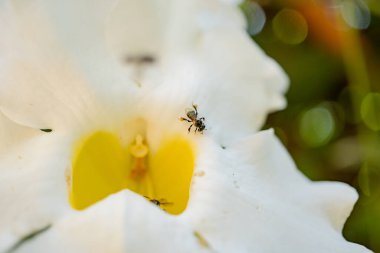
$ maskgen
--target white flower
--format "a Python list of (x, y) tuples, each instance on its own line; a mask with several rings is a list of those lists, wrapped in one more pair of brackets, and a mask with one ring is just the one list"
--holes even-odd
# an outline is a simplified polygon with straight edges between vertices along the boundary
[[(263, 54), (244, 32), (244, 21), (234, 1), (209, 0), (163, 1), (134, 0), (118, 1), (66, 1), (37, 0), (33, 1), (4, 1), (0, 3), (0, 172), (0, 251), (9, 250), (19, 252), (369, 252), (364, 247), (346, 242), (340, 232), (357, 196), (352, 189), (341, 183), (312, 183), (299, 173), (286, 152), (270, 130), (257, 133), (269, 111), (281, 108), (285, 105), (282, 95), (287, 85), (287, 78), (277, 64)], [(189, 125), (177, 119), (185, 115), (184, 109), (198, 102), (199, 117), (205, 117), (206, 130), (203, 135), (186, 132)], [(21, 240), (34, 232), (41, 232), (27, 242)], [(149, 199), (163, 202), (160, 206), (150, 203)], [(52, 129), (46, 133), (39, 129)]]

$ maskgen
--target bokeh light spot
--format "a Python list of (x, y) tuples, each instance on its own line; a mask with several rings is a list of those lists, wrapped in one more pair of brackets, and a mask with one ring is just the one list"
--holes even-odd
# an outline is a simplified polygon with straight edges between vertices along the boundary
[(371, 130), (376, 131), (380, 130), (380, 93), (370, 93), (365, 96), (365, 97), (361, 105), (361, 111), (360, 109), (361, 116), (364, 122)]
[(275, 16), (272, 23), (274, 32), (277, 37), (283, 42), (287, 44), (292, 44), (294, 45), (302, 43), (306, 39), (308, 32), (308, 26), (307, 22), (303, 16), (303, 15), (298, 12), (294, 10), (288, 9), (283, 9)]
[(257, 34), (261, 32), (265, 24), (266, 20), (266, 16), (264, 11), (260, 5), (254, 2), (245, 2), (241, 7), (247, 19), (247, 32), (252, 36)]
[(300, 129), (300, 135), (305, 144), (311, 147), (316, 147), (321, 146), (329, 142), (334, 135), (336, 123), (334, 117), (329, 109), (324, 106), (317, 106), (313, 108), (304, 112), (301, 117), (299, 129)]
[(366, 29), (370, 25), (371, 17), (370, 11), (367, 5), (364, 1), (360, 1), (346, 0), (341, 3), (340, 7), (340, 11), (343, 18), (346, 23), (351, 27), (357, 29)]

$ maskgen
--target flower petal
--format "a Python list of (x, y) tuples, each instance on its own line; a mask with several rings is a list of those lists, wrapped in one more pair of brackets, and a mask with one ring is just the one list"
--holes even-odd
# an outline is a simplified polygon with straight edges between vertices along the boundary
[(362, 246), (345, 241), (341, 233), (342, 224), (351, 211), (357, 195), (353, 189), (341, 183), (314, 183), (305, 178), (296, 168), (288, 154), (280, 143), (274, 136), (272, 131), (265, 131), (237, 143), (232, 147), (225, 150), (215, 148), (214, 154), (203, 150), (205, 157), (200, 159), (198, 168), (204, 171), (204, 176), (195, 178), (189, 207), (182, 217), (186, 222), (191, 223), (209, 240), (211, 246), (218, 252), (370, 252)]
[(40, 130), (31, 129), (26, 127), (21, 126), (10, 120), (3, 114), (0, 112), (0, 159), (4, 156), (6, 152), (12, 149), (13, 147), (21, 142), (39, 134), (40, 134)]
[[(104, 25), (108, 14), (106, 6), (112, 7), (112, 1), (100, 1), (95, 4), (91, 1), (52, 1), (36, 0), (27, 2), (21, 1), (5, 1), (0, 7), (0, 29), (2, 33), (0, 40), (0, 110), (10, 118), (18, 123), (36, 128), (51, 128), (60, 129), (77, 124), (86, 124), (93, 114), (104, 114), (103, 107), (119, 108), (120, 104), (115, 103), (122, 100), (125, 107), (125, 94), (135, 87), (122, 69), (120, 64), (116, 63), (109, 53), (105, 42)], [(124, 99), (114, 100), (122, 95)], [(104, 103), (99, 103), (101, 97)]]
[(210, 127), (210, 132), (221, 139), (222, 144), (227, 144), (235, 139), (251, 134), (260, 129), (264, 122), (268, 113), (285, 107), (286, 103), (283, 94), (287, 88), (288, 79), (278, 64), (268, 57), (262, 51), (249, 37), (245, 32), (234, 29), (226, 30), (215, 29), (211, 32), (205, 33), (202, 39), (198, 62), (200, 62), (199, 72), (202, 77), (201, 83), (198, 83), (198, 93), (196, 98), (200, 107), (204, 108), (204, 114)]
[[(157, 14), (161, 2), (129, 1), (100, 1), (95, 4), (91, 1), (58, 1), (36, 0), (24, 5), (16, 1), (6, 3), (2, 6), (0, 27), (4, 34), (0, 40), (0, 54), (2, 58), (0, 77), (0, 110), (13, 120), (25, 125), (41, 128), (61, 128), (74, 123), (86, 124), (88, 116), (102, 112), (105, 105), (115, 111), (121, 111), (138, 101), (137, 90), (141, 84), (144, 89), (139, 89), (142, 96), (157, 86), (159, 94), (168, 89), (173, 94), (174, 106), (177, 110), (172, 118), (176, 118), (192, 102), (199, 103), (201, 111), (206, 118), (208, 129), (211, 135), (216, 136), (224, 146), (237, 138), (256, 131), (260, 128), (268, 112), (283, 107), (285, 103), (282, 95), (287, 85), (287, 78), (279, 67), (270, 59), (264, 55), (245, 33), (243, 16), (235, 4), (216, 0), (173, 1), (167, 11), (171, 15)], [(153, 52), (159, 55), (157, 62), (147, 73), (125, 65), (125, 53), (133, 56)], [(141, 78), (135, 78), (135, 71), (141, 72)], [(171, 99), (166, 96), (161, 103), (165, 104)], [(122, 53), (112, 56), (115, 50)], [(98, 97), (104, 102), (99, 104)], [(135, 28), (142, 22), (142, 27)]]
[[(234, 140), (253, 133), (259, 130), (263, 124), (268, 113), (285, 107), (286, 103), (283, 95), (288, 86), (288, 78), (278, 64), (264, 54), (242, 29), (227, 27), (218, 27), (209, 29), (201, 33), (195, 46), (185, 54), (179, 54), (162, 64), (161, 81), (154, 77), (150, 86), (149, 90), (156, 98), (147, 99), (148, 102), (157, 99), (159, 104), (169, 104), (173, 107), (168, 118), (176, 118), (183, 115), (185, 109), (193, 103), (198, 104), (199, 113), (200, 117), (205, 117), (207, 134), (217, 139), (220, 145), (225, 146), (231, 144)], [(153, 91), (153, 84), (154, 80), (161, 84)]]
[(0, 217), (0, 251), (2, 252), (13, 245), (22, 238), (49, 225), (59, 216), (70, 208), (68, 204), (66, 190), (65, 176), (64, 172), (69, 164), (69, 156), (67, 146), (67, 136), (60, 136), (53, 133), (45, 133), (39, 130), (34, 135), (24, 139), (22, 143), (15, 144), (8, 152), (4, 150), (0, 155), (0, 206), (2, 211)]
[(105, 200), (94, 205), (82, 212), (75, 212), (59, 221), (43, 234), (35, 239), (25, 243), (15, 252), (65, 252), (80, 253), (89, 252), (93, 253), (100, 252), (183, 252), (208, 252), (200, 246), (192, 230), (185, 226), (181, 225), (171, 216), (167, 214), (140, 196), (133, 194), (127, 190), (110, 196)]
[[(193, 0), (189, 1), (183, 0), (153, 0), (118, 0), (109, 15), (109, 19), (107, 25), (107, 36), (110, 47), (116, 58), (123, 62), (129, 57), (151, 55), (156, 61), (165, 62), (169, 56), (180, 54), (184, 51), (194, 48), (197, 43), (201, 31), (216, 27), (244, 27), (244, 20), (236, 7), (219, 0)], [(138, 63), (131, 59), (130, 63)]]

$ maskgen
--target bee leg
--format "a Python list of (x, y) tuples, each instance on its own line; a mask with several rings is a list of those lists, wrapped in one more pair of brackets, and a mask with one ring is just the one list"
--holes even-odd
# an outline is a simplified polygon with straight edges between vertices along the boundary
[(181, 117), (180, 120), (182, 121), (193, 122), (188, 119)]
[(192, 123), (188, 129), (188, 132), (189, 134), (193, 125)]
[(197, 126), (195, 129), (195, 134), (197, 132), (198, 128)]

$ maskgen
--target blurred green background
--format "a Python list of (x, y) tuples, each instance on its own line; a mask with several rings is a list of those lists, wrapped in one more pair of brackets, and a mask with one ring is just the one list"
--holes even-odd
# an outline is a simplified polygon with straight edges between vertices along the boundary
[(332, 0), (328, 1), (318, 0), (246, 0), (241, 6), (249, 22), (248, 31), (254, 40), (285, 69), (291, 80), (290, 88), (287, 94), (288, 106), (285, 110), (270, 115), (266, 127), (274, 127), (277, 134), (282, 140), (295, 160), (299, 168), (312, 180), (333, 180), (345, 182), (356, 188), (361, 196), (345, 226), (344, 235), (347, 240), (362, 244), (376, 252), (380, 252), (380, 69), (380, 0)]

